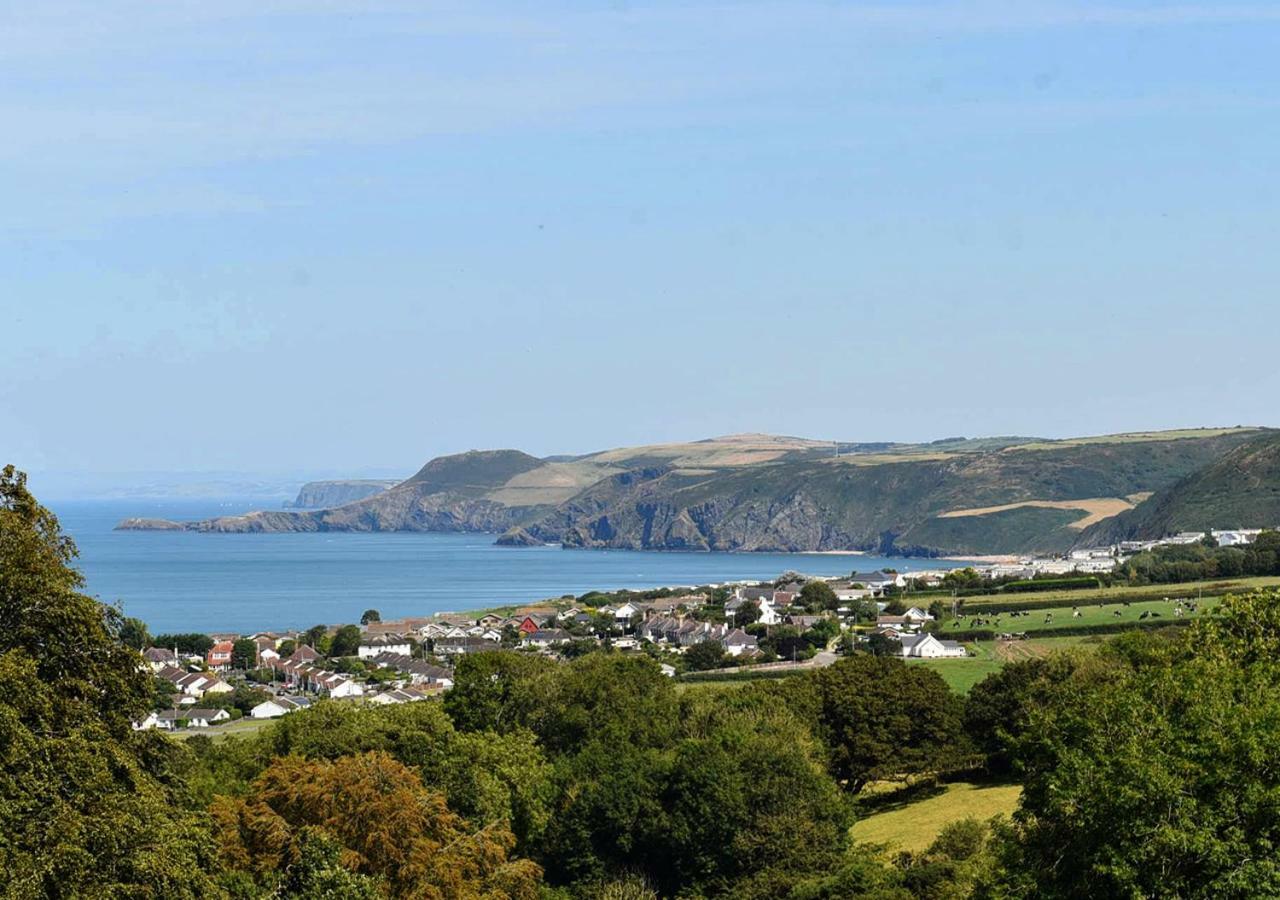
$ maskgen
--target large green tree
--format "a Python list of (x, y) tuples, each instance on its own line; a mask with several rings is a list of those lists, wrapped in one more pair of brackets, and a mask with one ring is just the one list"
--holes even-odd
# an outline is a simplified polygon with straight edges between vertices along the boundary
[(1025, 776), (1023, 800), (1004, 842), (1005, 892), (1023, 897), (1280, 897), (1280, 682), (1280, 597), (1275, 592), (1227, 599), (1213, 618), (1195, 623), (1174, 643), (1133, 642), (1100, 652), (1091, 665), (1081, 665), (1032, 711), (1011, 752)]
[(179, 784), (176, 750), (160, 735), (133, 732), (130, 722), (149, 710), (155, 697), (150, 677), (142, 671), (140, 655), (121, 640), (121, 615), (82, 593), (83, 579), (72, 566), (77, 550), (50, 513), (27, 490), (25, 477), (9, 465), (0, 471), (0, 880), (8, 897), (50, 898), (143, 896), (204, 897), (211, 892), (209, 843)]
[(961, 762), (965, 744), (961, 727), (962, 704), (936, 672), (892, 658), (858, 655), (844, 659), (807, 677), (815, 730), (828, 746), (832, 774), (852, 792), (860, 791), (869, 781), (945, 771)]

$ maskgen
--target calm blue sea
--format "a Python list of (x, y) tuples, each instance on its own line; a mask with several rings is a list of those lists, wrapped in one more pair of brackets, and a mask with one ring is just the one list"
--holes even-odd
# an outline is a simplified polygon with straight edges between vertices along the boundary
[(947, 563), (818, 554), (684, 553), (495, 547), (493, 536), (442, 534), (204, 534), (180, 532), (115, 532), (111, 528), (122, 518), (138, 516), (190, 519), (237, 513), (263, 507), (261, 501), (143, 501), (50, 502), (65, 531), (76, 540), (89, 592), (107, 602), (119, 602), (127, 614), (144, 619), (154, 634), (169, 631), (254, 631), (357, 621), (363, 610), (375, 607), (387, 618), (533, 601), (591, 590), (701, 584), (743, 579), (771, 579), (790, 569), (813, 575), (835, 575), (890, 565), (900, 569), (941, 567)]

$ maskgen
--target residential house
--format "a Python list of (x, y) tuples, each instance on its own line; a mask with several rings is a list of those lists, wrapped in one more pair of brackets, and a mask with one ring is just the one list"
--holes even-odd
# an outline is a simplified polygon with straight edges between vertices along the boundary
[(861, 585), (872, 592), (872, 596), (882, 596), (889, 587), (903, 587), (905, 582), (901, 575), (883, 572), (870, 572), (860, 573), (856, 572), (848, 579), (852, 585)]
[(446, 656), (453, 656), (479, 652), (491, 651), (495, 649), (494, 642), (477, 637), (460, 637), (456, 638), (441, 638), (433, 641), (433, 649), (436, 654)]
[(378, 668), (390, 668), (403, 675), (411, 685), (427, 685), (446, 689), (453, 686), (453, 670), (429, 663), (423, 660), (417, 660), (402, 654), (384, 653), (370, 659)]
[(418, 687), (406, 687), (404, 688), (396, 688), (371, 695), (368, 699), (370, 703), (381, 705), (389, 705), (420, 701), (431, 698), (439, 693), (438, 689), (434, 690)]
[(572, 640), (571, 634), (562, 629), (555, 628), (539, 630), (528, 634), (521, 640), (523, 645), (541, 648), (546, 648), (566, 643)]
[(151, 647), (143, 651), (143, 658), (153, 672), (158, 672), (168, 666), (176, 666), (178, 659), (174, 651), (165, 648)]
[(940, 640), (930, 633), (922, 633), (913, 635), (905, 634), (901, 636), (901, 655), (905, 658), (940, 658), (963, 657), (967, 656), (967, 652), (962, 645), (955, 641)]
[(220, 722), (228, 721), (232, 718), (226, 709), (216, 708), (191, 708), (183, 711), (190, 727), (209, 727)]
[(735, 628), (723, 637), (721, 642), (727, 654), (735, 657), (748, 652), (758, 651), (758, 640), (740, 629)]
[(206, 655), (205, 661), (210, 669), (222, 670), (230, 667), (231, 663), (234, 644), (233, 640), (222, 640), (214, 643)]
[(298, 710), (308, 708), (311, 704), (309, 697), (280, 695), (254, 706), (249, 713), (250, 718), (259, 719), (276, 718)]
[(360, 639), (357, 651), (358, 659), (369, 659), (385, 652), (406, 655), (410, 655), (412, 647), (407, 637), (396, 634), (380, 634), (371, 636), (366, 635)]

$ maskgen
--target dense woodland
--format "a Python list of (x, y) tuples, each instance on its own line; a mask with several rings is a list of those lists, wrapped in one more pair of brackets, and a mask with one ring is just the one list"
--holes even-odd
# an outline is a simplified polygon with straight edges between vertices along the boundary
[[(565, 663), (503, 651), (465, 657), (445, 700), (378, 708), (329, 701), (286, 717), (251, 737), (180, 741), (129, 724), (153, 705), (152, 685), (129, 641), (129, 622), (87, 596), (73, 565), (76, 550), (10, 467), (0, 477), (0, 887), (5, 897), (328, 898), (784, 898), (1277, 896), (1280, 888), (1280, 604), (1272, 593), (1227, 598), (1218, 614), (1173, 631), (1122, 635), (1095, 651), (1011, 664), (960, 699), (931, 670), (861, 654), (804, 675), (724, 689), (680, 689), (648, 658), (601, 651)], [(849, 828), (863, 799), (879, 782), (977, 772), (1022, 783), (1023, 801), (1011, 820), (956, 822), (923, 852), (899, 855), (849, 843)]]

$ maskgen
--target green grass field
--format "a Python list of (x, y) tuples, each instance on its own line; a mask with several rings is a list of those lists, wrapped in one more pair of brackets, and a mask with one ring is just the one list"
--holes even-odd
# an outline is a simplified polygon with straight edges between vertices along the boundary
[(208, 737), (214, 741), (224, 740), (230, 737), (244, 736), (253, 734), (272, 724), (276, 720), (243, 718), (235, 721), (206, 728), (190, 728), (172, 732), (171, 737), (178, 740), (183, 740), (200, 735)]
[[(1216, 597), (1231, 593), (1242, 593), (1260, 588), (1280, 586), (1280, 577), (1268, 576), (1161, 585), (1133, 586), (1124, 585), (1107, 588), (1093, 588), (1082, 590), (1056, 590), (1032, 593), (1017, 593), (963, 597), (965, 613), (982, 614), (983, 610), (990, 608), (1015, 607), (1019, 605), (1039, 606), (1067, 601), (1077, 601), (1082, 605), (1096, 604), (1100, 601), (1112, 605), (1125, 601), (1140, 602), (1153, 600), (1158, 601), (1165, 597), (1178, 597), (1194, 599), (1201, 593), (1206, 597)], [(903, 596), (904, 603), (911, 605), (910, 594)]]
[(947, 785), (939, 791), (924, 798), (875, 812), (859, 820), (851, 829), (851, 836), (856, 842), (886, 845), (889, 849), (915, 852), (926, 849), (948, 824), (968, 818), (985, 820), (997, 815), (1009, 815), (1016, 807), (1022, 791), (1020, 785), (983, 785), (961, 782)]
[(1011, 661), (1045, 656), (1054, 651), (1080, 645), (1096, 646), (1087, 636), (1050, 636), (1015, 642), (977, 641), (965, 644), (976, 654), (964, 659), (928, 659), (907, 661), (912, 665), (922, 666), (938, 673), (953, 691), (962, 695), (967, 694), (973, 686)]
[[(1178, 621), (1173, 602), (1161, 599), (1130, 602), (1129, 606), (1113, 601), (1099, 605), (1096, 599), (1091, 602), (1082, 600), (1078, 608), (1081, 615), (1075, 618), (1071, 607), (1025, 609), (1026, 615), (1013, 616), (1009, 613), (987, 613), (971, 610), (966, 603), (966, 612), (960, 619), (945, 623), (937, 635), (945, 640), (948, 631), (962, 631), (968, 629), (975, 618), (986, 620), (986, 624), (972, 626), (1002, 632), (1046, 633), (1058, 629), (1097, 625), (1155, 623), (1172, 623)], [(1190, 618), (1203, 616), (1219, 602), (1217, 598), (1206, 597), (1199, 604), (1199, 612)], [(1169, 597), (1187, 597), (1183, 592), (1168, 592)], [(1189, 618), (1189, 614), (1184, 613), (1181, 619)], [(1142, 618), (1143, 613), (1148, 613), (1147, 619)]]

